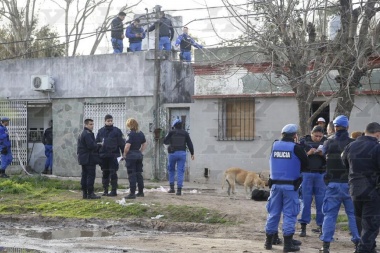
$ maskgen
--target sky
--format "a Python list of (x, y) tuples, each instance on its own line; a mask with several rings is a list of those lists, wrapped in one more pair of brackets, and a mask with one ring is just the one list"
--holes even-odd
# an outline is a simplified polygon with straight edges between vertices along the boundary
[[(221, 38), (230, 39), (238, 36), (240, 32), (231, 24), (231, 20), (227, 19), (228, 13), (227, 9), (223, 7), (217, 8), (212, 7), (224, 6), (222, 0), (188, 0), (184, 1), (172, 0), (141, 0), (143, 1), (132, 9), (135, 14), (146, 14), (145, 7), (151, 13), (156, 5), (161, 5), (162, 10), (173, 16), (182, 16), (183, 20), (183, 25), (187, 25), (190, 34), (206, 47), (215, 47), (220, 46)], [(40, 24), (48, 24), (53, 25), (60, 34), (64, 36), (64, 17), (62, 12), (56, 4), (45, 0), (40, 12)], [(85, 32), (95, 31), (102, 20), (98, 18), (102, 15), (95, 14), (88, 21)], [(110, 43), (110, 31), (99, 46), (97, 53), (107, 53), (112, 52), (112, 47)], [(92, 44), (91, 39), (85, 39), (81, 44), (79, 51), (80, 54), (89, 54), (89, 46), (85, 46)], [(247, 0), (230, 0), (230, 4), (237, 4), (242, 5), (241, 8), (246, 8), (246, 4)], [(116, 6), (111, 10), (110, 15), (117, 15), (119, 7)], [(139, 0), (128, 0), (129, 4), (137, 3)], [(134, 16), (127, 16), (125, 21), (131, 20)], [(215, 18), (220, 17), (220, 19), (206, 20), (209, 17)], [(55, 0), (59, 3), (64, 1)], [(128, 45), (127, 39), (124, 44)], [(207, 7), (211, 7), (208, 12)], [(246, 13), (243, 9), (241, 13)], [(71, 12), (72, 16), (76, 14)], [(217, 35), (214, 31), (214, 28), (217, 32)], [(120, 0), (115, 0), (116, 3)]]

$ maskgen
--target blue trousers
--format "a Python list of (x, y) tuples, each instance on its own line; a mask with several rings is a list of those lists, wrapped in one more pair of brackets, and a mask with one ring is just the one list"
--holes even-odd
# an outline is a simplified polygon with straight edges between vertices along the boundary
[(181, 57), (183, 61), (190, 62), (191, 60), (191, 51), (181, 51), (181, 56), (183, 57)]
[(313, 196), (314, 195), (316, 207), (316, 223), (318, 226), (322, 226), (324, 217), (322, 211), (323, 200), (325, 195), (326, 187), (325, 183), (323, 179), (324, 174), (318, 173), (303, 173), (302, 190), (302, 197), (303, 207), (301, 210), (301, 218), (297, 221), (300, 223), (304, 223), (309, 224), (311, 220), (311, 207)]
[(165, 50), (170, 51), (171, 49), (171, 42), (169, 37), (165, 36), (166, 37), (160, 37), (159, 40), (159, 50)]
[(118, 39), (112, 38), (111, 40), (112, 46), (114, 50), (114, 54), (118, 53), (122, 53), (123, 51), (123, 41), (122, 39)]
[(130, 43), (129, 49), (131, 49), (129, 50), (133, 52), (137, 51), (141, 51), (142, 49), (142, 42), (138, 42), (134, 43)]
[(173, 153), (169, 153), (169, 162), (168, 166), (169, 178), (169, 182), (170, 184), (174, 184), (175, 178), (176, 168), (176, 164), (177, 166), (177, 185), (178, 189), (183, 187), (183, 182), (185, 169), (186, 157), (186, 151), (176, 151)]
[(6, 155), (2, 154), (1, 155), (1, 170), (4, 170), (5, 171), (8, 166), (12, 163), (13, 159), (12, 152), (11, 153), (11, 149), (9, 146), (7, 149), (8, 153)]
[(102, 183), (104, 188), (108, 188), (109, 184), (111, 183), (112, 190), (116, 190), (118, 185), (118, 177), (117, 172), (119, 168), (119, 165), (117, 161), (117, 158), (111, 157), (105, 157), (101, 159), (101, 164), (100, 164), (102, 172)]
[(360, 238), (357, 227), (356, 222), (354, 211), (354, 207), (353, 202), (349, 194), (349, 188), (348, 183), (336, 183), (330, 182), (326, 188), (325, 197), (323, 203), (322, 210), (324, 215), (324, 219), (322, 229), (322, 234), (319, 239), (325, 242), (329, 242), (333, 241), (334, 234), (338, 215), (341, 204), (343, 203), (348, 218), (349, 228), (351, 232), (352, 236), (351, 241), (355, 243), (355, 242), (359, 242)]
[(295, 232), (295, 227), (297, 220), (297, 216), (300, 210), (300, 207), (298, 195), (298, 191), (295, 191), (293, 185), (278, 185), (274, 184), (271, 189), (270, 194), (266, 207), (268, 213), (266, 225), (265, 230), (267, 234), (274, 234), (278, 232), (278, 227), (281, 216), (281, 213), (283, 213), (283, 235), (286, 236), (293, 235)]
[(46, 162), (45, 163), (45, 169), (47, 169), (52, 170), (53, 158), (53, 146), (51, 145), (45, 145), (45, 155), (47, 158)]
[(82, 165), (82, 172), (81, 183), (82, 189), (84, 192), (88, 192), (88, 194), (90, 194), (94, 192), (94, 184), (96, 173), (96, 165)]

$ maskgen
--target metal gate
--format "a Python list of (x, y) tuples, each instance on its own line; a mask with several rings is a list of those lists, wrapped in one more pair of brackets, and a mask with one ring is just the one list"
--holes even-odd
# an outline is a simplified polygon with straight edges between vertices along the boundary
[(125, 136), (126, 130), (125, 123), (127, 119), (127, 114), (126, 116), (127, 108), (126, 103), (84, 103), (84, 119), (89, 118), (94, 119), (94, 129), (93, 131), (96, 136), (98, 130), (104, 126), (104, 118), (107, 113), (113, 116), (114, 126), (119, 127)]
[[(20, 158), (23, 164), (26, 164), (27, 160), (27, 101), (0, 101), (0, 118), (6, 117), (10, 118), (8, 129), (12, 147), (13, 160), (12, 165), (20, 165), (20, 162), (18, 158)], [(19, 149), (17, 149), (17, 140)], [(18, 140), (17, 135), (19, 138)]]

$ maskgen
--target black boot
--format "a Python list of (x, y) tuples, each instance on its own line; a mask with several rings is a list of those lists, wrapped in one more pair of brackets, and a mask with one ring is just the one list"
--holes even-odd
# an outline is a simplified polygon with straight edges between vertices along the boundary
[(103, 192), (102, 196), (108, 196), (108, 188), (104, 188), (104, 192)]
[(330, 242), (323, 242), (323, 247), (318, 251), (321, 253), (330, 253)]
[(102, 195), (103, 196), (108, 196), (109, 183), (109, 179), (108, 178), (106, 179), (102, 178), (102, 183), (104, 191)]
[(9, 177), (5, 172), (5, 170), (0, 170), (0, 178), (9, 178)]
[(136, 197), (144, 197), (144, 192), (143, 191), (139, 191), (136, 195)]
[(112, 197), (117, 196), (117, 190), (116, 189), (112, 189), (110, 193), (108, 193), (108, 196)]
[(89, 194), (88, 192), (87, 199), (100, 199), (101, 197), (96, 195), (96, 193), (95, 195), (93, 191), (90, 193)]
[(177, 188), (177, 192), (176, 195), (182, 195), (182, 191), (181, 193), (182, 188)]
[(88, 195), (87, 194), (87, 190), (82, 190), (82, 195), (83, 193), (82, 197), (83, 195), (83, 199), (87, 199)]
[(42, 174), (48, 174), (48, 168), (45, 168), (42, 172)]
[(169, 189), (168, 193), (175, 193), (174, 184), (170, 184), (170, 191)]
[(293, 235), (287, 235), (289, 236), (284, 236), (284, 243), (283, 252), (295, 252), (300, 250), (300, 247), (299, 246), (295, 246), (293, 243)]
[(275, 245), (280, 245), (282, 244), (282, 240), (279, 238), (278, 233), (276, 233), (273, 235), (272, 244)]
[[(274, 237), (274, 235), (272, 235), (266, 234), (266, 238), (265, 242), (264, 247), (266, 250), (271, 250), (272, 248), (273, 241)], [(278, 237), (278, 234), (277, 235)]]
[(355, 251), (352, 253), (358, 253), (359, 251), (359, 240), (358, 242), (354, 242), (355, 247)]
[(322, 235), (322, 226), (317, 226), (319, 227), (311, 230), (313, 233), (319, 233), (319, 235)]
[(127, 199), (136, 199), (136, 197), (135, 193), (131, 193), (123, 198)]
[(300, 237), (306, 237), (306, 228), (307, 224), (305, 223), (301, 223), (301, 230), (299, 234)]

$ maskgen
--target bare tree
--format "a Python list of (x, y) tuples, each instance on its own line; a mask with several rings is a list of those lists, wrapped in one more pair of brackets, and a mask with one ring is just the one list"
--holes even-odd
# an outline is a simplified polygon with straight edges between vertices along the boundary
[[(27, 0), (24, 6), (20, 6), (17, 0), (2, 0), (0, 3), (0, 16), (5, 22), (5, 24), (10, 24), (10, 31), (14, 41), (20, 41), (16, 43), (4, 44), (4, 48), (7, 50), (9, 55), (13, 56), (22, 55), (26, 54), (30, 46), (29, 42), (33, 31), (36, 28), (37, 20), (35, 16), (36, 8), (36, 0)], [(9, 41), (4, 40), (4, 37), (0, 38), (0, 42), (4, 43)]]
[[(379, 41), (380, 22), (375, 23), (373, 19), (379, 10), (377, 0), (362, 1), (360, 6), (354, 9), (352, 1), (348, 0), (340, 0), (339, 3), (327, 6), (327, 2), (319, 0), (307, 0), (303, 1), (293, 0), (259, 1), (252, 1), (253, 8), (251, 8), (254, 18), (248, 19), (239, 14), (239, 10), (233, 7), (228, 0), (222, 0), (237, 22), (233, 22), (236, 28), (241, 29), (243, 36), (239, 37), (239, 42), (248, 43), (256, 47), (258, 52), (262, 52), (266, 61), (271, 63), (267, 72), (268, 80), (272, 80), (273, 73), (284, 80), (281, 85), (278, 81), (271, 84), (277, 87), (283, 85), (290, 86), (295, 95), (298, 104), (299, 122), (302, 135), (308, 133), (315, 118), (334, 98), (339, 98), (335, 114), (344, 114), (349, 116), (354, 104), (354, 93), (359, 84), (360, 78), (365, 75), (369, 67), (368, 60), (373, 54)], [(311, 106), (319, 91), (323, 80), (331, 70), (338, 70), (340, 86), (331, 96), (325, 98), (325, 102), (310, 116)], [(328, 14), (335, 12), (341, 12), (342, 27), (336, 39), (330, 42), (326, 35), (326, 27)]]
[[(102, 16), (103, 20), (101, 24), (96, 31), (94, 31), (95, 40), (91, 49), (90, 54), (94, 54), (100, 42), (103, 38), (105, 33), (110, 27), (111, 21), (116, 16), (109, 16), (109, 13), (113, 6), (114, 0), (100, 0), (96, 1), (92, 0), (81, 1), (77, 0), (50, 0), (53, 2), (60, 8), (64, 10), (65, 14), (65, 24), (66, 50), (66, 56), (72, 55), (76, 55), (78, 47), (80, 42), (82, 38), (88, 37), (84, 32), (86, 27), (86, 23), (89, 17), (93, 15), (96, 10), (102, 10)], [(143, 0), (137, 0), (137, 2), (132, 5), (125, 4), (118, 10), (125, 12), (140, 3)], [(74, 19), (70, 21), (70, 14), (74, 12), (76, 13)], [(74, 41), (73, 46), (70, 48), (70, 41)], [(75, 10), (71, 10), (71, 6), (75, 4)], [(69, 54), (69, 47), (71, 52)], [(70, 22), (72, 24), (70, 27)]]
[(22, 57), (26, 58), (49, 57), (63, 56), (63, 46), (58, 39), (58, 33), (54, 31), (47, 25), (41, 27), (37, 27), (38, 20), (35, 14), (38, 10), (36, 0), (30, 1), (32, 0), (25, 1), (25, 6), (19, 5), (16, 0), (5, 0), (0, 2), (0, 19), (4, 21), (0, 28), (0, 58), (5, 59)]
[(372, 67), (369, 63), (371, 56), (372, 58), (379, 48), (380, 36), (380, 21), (375, 19), (376, 13), (380, 12), (380, 4), (378, 0), (374, 0), (362, 1), (358, 4), (354, 5), (351, 0), (339, 0), (340, 9), (341, 23), (341, 28), (334, 41), (332, 48), (334, 52), (338, 52), (342, 56), (336, 67), (339, 73), (337, 80), (342, 88), (339, 97), (335, 111), (335, 115), (343, 114), (349, 117), (355, 102), (355, 93), (360, 84), (361, 78), (366, 75)]

